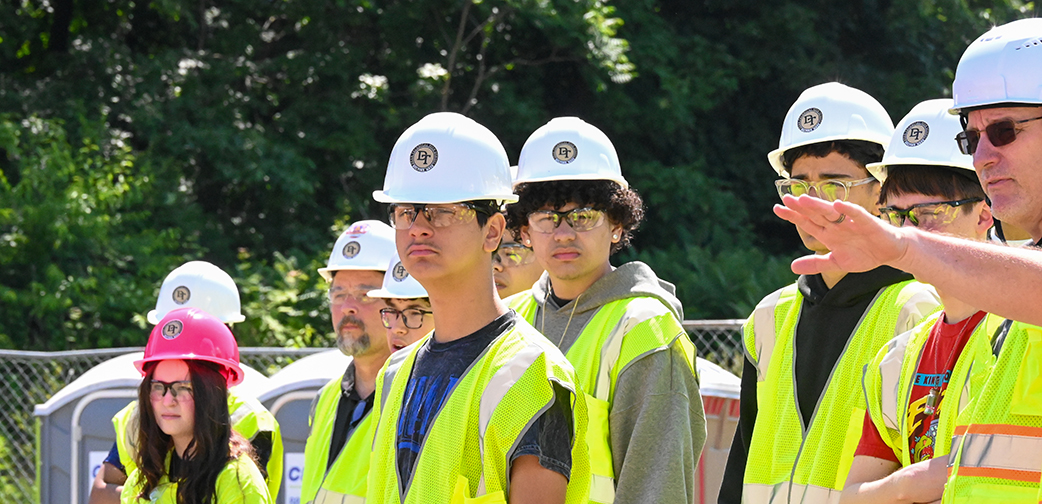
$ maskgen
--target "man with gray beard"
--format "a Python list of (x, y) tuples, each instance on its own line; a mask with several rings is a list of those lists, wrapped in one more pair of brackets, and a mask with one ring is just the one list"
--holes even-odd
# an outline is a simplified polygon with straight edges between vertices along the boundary
[(338, 348), (351, 359), (343, 376), (332, 380), (323, 387), (313, 403), (309, 423), (311, 431), (305, 446), (305, 460), (300, 502), (353, 502), (352, 498), (364, 498), (375, 419), (371, 418), (376, 376), (390, 354), (380, 311), (385, 305), (380, 298), (370, 298), (366, 293), (381, 288), (385, 271), (395, 252), (394, 232), (388, 224), (373, 220), (354, 222), (336, 241), (326, 267), (318, 271), (330, 284), (329, 291), (330, 311)]

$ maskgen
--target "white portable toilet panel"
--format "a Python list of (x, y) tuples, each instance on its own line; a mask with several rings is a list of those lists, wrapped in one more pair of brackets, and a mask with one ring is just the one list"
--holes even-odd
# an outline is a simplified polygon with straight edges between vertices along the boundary
[(352, 358), (335, 349), (318, 353), (299, 359), (273, 375), (267, 383), (268, 388), (255, 396), (272, 414), (280, 424), (285, 453), (283, 479), (279, 494), (273, 502), (288, 503), (299, 502), (302, 480), (305, 442), (310, 431), (308, 423), (311, 405), (321, 388), (332, 379), (341, 379)]
[[(99, 364), (59, 391), (46, 402), (34, 408), (39, 428), (37, 481), (41, 503), (79, 504), (87, 503), (93, 479), (116, 439), (111, 418), (137, 397), (137, 390), (142, 378), (133, 363), (143, 357), (141, 351), (116, 357)], [(249, 390), (265, 389), (268, 378), (244, 364), (245, 380), (238, 388), (240, 392), (245, 384)]]

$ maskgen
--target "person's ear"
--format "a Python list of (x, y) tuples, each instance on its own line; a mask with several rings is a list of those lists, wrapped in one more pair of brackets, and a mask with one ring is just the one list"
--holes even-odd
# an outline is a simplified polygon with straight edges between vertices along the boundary
[(493, 252), (499, 247), (504, 235), (506, 227), (505, 219), (502, 214), (496, 213), (489, 217), (486, 227), (483, 247), (485, 251), (489, 253)]
[(982, 240), (987, 238), (988, 231), (994, 224), (994, 218), (990, 206), (985, 202), (979, 202), (980, 210), (978, 216), (978, 222), (975, 230)]

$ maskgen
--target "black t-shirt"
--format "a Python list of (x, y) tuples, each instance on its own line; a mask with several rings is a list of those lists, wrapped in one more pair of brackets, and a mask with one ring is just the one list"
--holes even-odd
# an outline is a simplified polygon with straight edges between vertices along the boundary
[[(436, 417), (455, 385), (493, 341), (514, 327), (518, 316), (511, 310), (474, 333), (454, 341), (439, 343), (432, 338), (426, 341), (418, 351), (404, 395), (398, 423), (397, 440), (397, 467), (402, 489), (408, 489), (422, 444)], [(561, 473), (567, 478), (571, 469), (572, 423), (570, 393), (555, 387), (555, 402), (524, 434), (510, 460), (525, 454), (539, 456), (542, 467)]]
[(341, 396), (338, 402), (327, 465), (326, 471), (330, 469), (350, 436), (361, 421), (368, 415), (372, 408), (374, 393), (365, 398), (361, 398), (354, 386), (354, 365), (352, 361), (343, 377), (341, 387)]

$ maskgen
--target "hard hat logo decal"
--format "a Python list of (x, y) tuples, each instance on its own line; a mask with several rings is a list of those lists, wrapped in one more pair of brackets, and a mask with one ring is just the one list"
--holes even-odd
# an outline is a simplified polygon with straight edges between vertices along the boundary
[(407, 271), (404, 267), (400, 261), (393, 268), (392, 273), (392, 277), (395, 281), (400, 282), (405, 280), (409, 275)]
[(558, 163), (567, 164), (575, 160), (577, 156), (577, 147), (572, 143), (567, 141), (563, 141), (558, 143), (553, 147), (552, 156)]
[(919, 145), (925, 141), (929, 134), (929, 127), (927, 123), (923, 121), (916, 121), (909, 125), (905, 130), (903, 134), (903, 141), (906, 146), (910, 147), (914, 147)]
[(356, 241), (351, 241), (344, 245), (342, 252), (343, 256), (347, 259), (351, 259), (358, 255), (361, 248), (360, 244)]
[(175, 303), (179, 305), (182, 305), (189, 301), (191, 297), (190, 289), (186, 286), (181, 285), (175, 288), (172, 293), (172, 298)]
[(798, 122), (797, 127), (804, 133), (813, 131), (819, 127), (823, 118), (822, 112), (818, 109), (812, 107), (801, 113), (797, 120)]
[(164, 325), (162, 329), (162, 334), (163, 338), (168, 340), (172, 340), (179, 336), (183, 330), (183, 323), (179, 320), (171, 320)]
[(365, 234), (369, 231), (369, 225), (365, 223), (356, 223), (347, 229), (344, 234), (352, 236), (352, 237)]
[(416, 146), (412, 151), (410, 157), (411, 166), (418, 172), (426, 172), (432, 169), (438, 160), (438, 153), (436, 148), (431, 144), (427, 143), (423, 143)]

